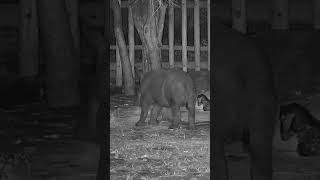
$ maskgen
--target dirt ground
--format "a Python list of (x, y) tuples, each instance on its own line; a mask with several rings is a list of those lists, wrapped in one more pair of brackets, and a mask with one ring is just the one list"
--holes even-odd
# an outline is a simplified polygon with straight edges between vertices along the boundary
[[(180, 130), (168, 130), (168, 122), (164, 121), (157, 127), (133, 128), (134, 123), (138, 120), (140, 109), (135, 104), (134, 98), (116, 94), (111, 97), (111, 102), (110, 106), (112, 114), (110, 124), (110, 174), (111, 179), (204, 179), (210, 179), (210, 159), (209, 112), (197, 111), (196, 119), (198, 129), (194, 131), (189, 131), (185, 129), (185, 124)], [(23, 142), (27, 144), (22, 151), (17, 150), (17, 152), (26, 152), (30, 157), (29, 163), (25, 164), (21, 162), (15, 167), (7, 167), (6, 170), (9, 180), (33, 179), (36, 180), (70, 180), (74, 179), (85, 180), (91, 180), (95, 179), (99, 150), (97, 145), (93, 143), (82, 141), (78, 141), (70, 138), (70, 125), (66, 124), (72, 119), (69, 113), (62, 111), (49, 111), (41, 105), (37, 105), (26, 109), (33, 114), (26, 123), (31, 122), (29, 131), (34, 132), (32, 136), (24, 136)], [(279, 150), (274, 151), (274, 179), (289, 180), (320, 179), (320, 174), (319, 163), (320, 157), (310, 157), (306, 158), (297, 156), (293, 149)], [(248, 155), (244, 153), (239, 142), (226, 145), (227, 157), (229, 163), (231, 179), (248, 179), (249, 161)], [(182, 108), (182, 120), (186, 121), (186, 111)], [(50, 126), (50, 131), (38, 131), (46, 126)], [(39, 123), (33, 121), (37, 119)]]
[[(210, 179), (210, 171), (209, 167), (210, 149), (209, 125), (207, 112), (198, 111), (196, 115), (196, 120), (199, 128), (195, 131), (188, 131), (184, 129), (176, 130), (167, 130), (168, 122), (162, 122), (160, 127), (153, 127), (138, 129), (134, 128), (134, 123), (139, 120), (140, 109), (134, 105), (134, 98), (115, 96), (111, 96), (112, 103), (115, 108), (111, 110), (112, 115), (110, 134), (110, 148), (111, 154), (110, 171), (111, 179), (182, 179)], [(274, 180), (314, 180), (320, 178), (320, 168), (319, 163), (320, 157), (300, 157), (295, 152), (295, 146), (288, 149), (291, 142), (282, 142), (285, 148), (275, 147), (273, 154)], [(226, 145), (226, 155), (228, 160), (231, 180), (246, 180), (249, 176), (249, 159), (248, 154), (243, 151), (241, 143), (236, 142)], [(182, 108), (182, 119), (186, 121), (186, 115)], [(116, 101), (121, 102), (117, 105)]]
[(0, 109), (1, 120), (0, 136), (1, 140), (0, 165), (1, 163), (0, 175), (2, 180), (6, 177), (10, 180), (32, 180), (43, 179), (47, 180), (68, 179), (94, 179), (97, 167), (98, 157), (98, 148), (96, 144), (88, 142), (73, 139), (73, 133), (72, 129), (73, 123), (76, 117), (73, 109), (49, 109), (44, 103), (36, 103), (9, 107)]
[(209, 132), (209, 112), (196, 111), (197, 130), (193, 131), (186, 130), (187, 112), (185, 108), (181, 110), (182, 121), (184, 121), (183, 128), (176, 130), (168, 130), (168, 122), (162, 121), (159, 126), (138, 128), (133, 125), (139, 120), (140, 112), (140, 107), (135, 106), (135, 98), (125, 97), (121, 97), (121, 95), (113, 95), (111, 98), (110, 143), (110, 174), (111, 179), (125, 179), (129, 178), (136, 179), (146, 179), (157, 178), (159, 179), (186, 178), (208, 179), (209, 175), (210, 139)]

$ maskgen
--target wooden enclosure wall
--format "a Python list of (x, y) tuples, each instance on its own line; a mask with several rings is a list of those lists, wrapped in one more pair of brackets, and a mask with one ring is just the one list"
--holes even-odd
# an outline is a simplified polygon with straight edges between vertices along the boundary
[[(209, 51), (210, 47), (210, 13), (207, 14), (207, 27), (201, 27), (204, 28), (208, 28), (208, 40), (207, 38), (208, 46), (201, 46), (200, 41), (200, 8), (206, 8), (208, 12), (210, 11), (210, 0), (205, 1), (195, 0), (191, 3), (186, 0), (182, 0), (181, 7), (176, 7), (171, 6), (167, 8), (167, 11), (169, 19), (168, 23), (169, 37), (169, 45), (162, 45), (162, 50), (169, 50), (169, 59), (168, 63), (162, 62), (163, 67), (173, 68), (177, 67), (182, 69), (183, 71), (187, 71), (187, 69), (195, 69), (195, 71), (200, 71), (200, 69), (205, 69), (210, 70), (210, 55)], [(128, 19), (128, 37), (129, 41), (128, 46), (129, 52), (129, 56), (131, 64), (137, 66), (135, 63), (134, 56), (136, 50), (142, 50), (142, 45), (138, 45), (134, 44), (134, 25), (131, 13), (132, 13), (126, 1), (121, 3), (121, 8), (129, 8)], [(194, 46), (187, 46), (187, 8), (193, 8), (194, 12), (194, 17), (193, 21), (194, 25)], [(122, 70), (120, 58), (117, 46), (112, 44), (110, 47), (111, 50), (116, 50), (116, 63), (110, 62), (110, 70), (116, 70), (116, 86), (122, 86)], [(182, 45), (174, 45), (174, 21), (181, 21), (182, 23), (181, 29), (182, 35)], [(174, 60), (174, 52), (177, 50), (182, 51), (182, 61), (178, 62)], [(208, 51), (208, 57), (206, 62), (200, 61), (200, 51)], [(182, 19), (175, 19), (174, 14), (174, 10), (177, 8), (181, 8)], [(189, 51), (194, 51), (194, 62), (188, 62), (187, 53)], [(134, 66), (131, 67), (134, 68)]]
[(214, 15), (218, 17), (222, 20), (226, 22), (232, 22), (234, 28), (240, 32), (245, 33), (247, 32), (247, 24), (270, 24), (271, 29), (284, 30), (293, 28), (297, 25), (312, 25), (314, 29), (320, 29), (320, 0), (300, 1), (302, 0), (270, 0), (272, 1), (264, 0), (259, 1), (239, 0), (226, 1), (224, 0), (215, 0), (213, 8)]
[[(216, 0), (214, 3), (214, 15), (218, 14), (222, 16), (226, 19), (232, 19), (234, 28), (244, 33), (246, 32), (247, 24), (254, 21), (264, 21), (268, 19), (267, 23), (271, 24), (273, 29), (280, 29), (285, 30), (290, 28), (290, 24), (303, 21), (307, 24), (312, 24), (314, 29), (320, 29), (320, 0), (313, 0), (309, 2), (296, 0), (283, 0), (274, 0), (259, 4), (253, 1), (239, 0), (232, 0), (232, 6), (229, 7), (224, 0)], [(2, 43), (3, 44), (10, 40), (19, 43), (20, 52), (16, 54), (20, 54), (20, 69), (21, 75), (33, 75), (37, 73), (39, 64), (37, 34), (38, 29), (35, 17), (36, 10), (32, 4), (33, 0), (26, 4), (27, 0), (23, 0), (21, 4), (16, 3), (4, 4), (0, 4), (0, 18), (2, 17), (0, 25), (3, 27), (16, 27), (20, 35), (18, 42), (15, 37), (10, 39), (6, 36)], [(198, 8), (208, 8), (207, 14), (208, 22), (210, 22), (210, 6), (210, 1), (203, 1), (193, 0), (195, 1), (186, 3), (186, 8), (194, 8), (194, 20), (188, 19), (194, 22), (195, 46), (187, 46), (186, 44), (174, 45), (174, 21), (182, 21), (182, 19), (175, 19), (174, 14), (174, 8), (169, 7), (167, 12), (169, 17), (169, 43), (162, 46), (162, 50), (167, 50), (169, 54), (169, 62), (163, 65), (170, 68), (177, 67), (186, 70), (187, 67), (197, 70), (200, 68), (210, 68), (210, 41), (210, 26), (208, 26), (208, 46), (199, 46), (198, 32), (199, 28), (198, 23)], [(134, 44), (134, 28), (131, 13), (129, 8), (128, 18), (129, 26), (129, 40), (128, 44), (130, 61), (134, 64), (135, 52), (142, 50), (142, 46)], [(98, 13), (104, 9), (99, 3), (88, 3), (79, 4), (79, 13), (83, 16), (95, 16), (99, 17)], [(184, 52), (191, 51), (195, 51), (195, 61), (189, 62), (184, 58), (180, 63), (174, 60), (174, 52), (178, 50)], [(198, 50), (208, 52), (208, 60), (205, 62), (199, 60)], [(120, 69), (121, 64), (112, 63), (110, 66), (112, 70)], [(78, 13), (74, 13), (69, 17), (72, 23)], [(127, 2), (123, 2), (122, 7), (128, 8)], [(114, 45), (109, 48), (114, 51), (117, 47)], [(232, 16), (227, 15), (231, 7)], [(71, 6), (71, 12), (78, 9)], [(272, 15), (272, 18), (266, 18), (267, 14)], [(219, 11), (215, 11), (215, 7), (220, 7)], [(12, 46), (2, 45), (7, 49)], [(77, 42), (77, 33), (74, 33)], [(121, 71), (117, 70), (120, 77)], [(186, 17), (185, 13), (182, 17)], [(77, 26), (73, 22), (73, 26)], [(24, 45), (29, 43), (29, 46)], [(123, 84), (119, 82), (118, 85)], [(77, 29), (73, 27), (71, 29)], [(185, 26), (184, 24), (181, 28)]]

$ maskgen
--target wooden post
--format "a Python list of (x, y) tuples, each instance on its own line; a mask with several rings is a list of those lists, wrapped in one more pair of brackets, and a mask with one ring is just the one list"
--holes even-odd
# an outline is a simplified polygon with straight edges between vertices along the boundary
[(128, 8), (129, 13), (128, 11), (128, 31), (129, 47), (129, 57), (132, 69), (133, 77), (135, 77), (135, 63), (134, 59), (135, 55), (134, 44), (135, 46), (134, 37), (134, 23), (133, 21), (132, 10), (130, 6)]
[(273, 19), (272, 26), (273, 29), (283, 30), (288, 29), (289, 26), (288, 21), (288, 0), (273, 0), (273, 6), (272, 15)]
[(36, 6), (36, 0), (21, 0), (20, 3), (20, 42), (19, 65), (20, 76), (34, 76), (38, 74), (39, 68), (39, 43), (38, 32), (39, 34), (38, 25), (38, 14)]
[(169, 66), (170, 68), (174, 68), (174, 8), (173, 6), (169, 6)]
[(314, 29), (319, 30), (320, 28), (320, 0), (313, 0), (313, 8), (314, 6), (313, 13), (313, 23)]
[(181, 4), (182, 14), (182, 61), (183, 71), (187, 72), (187, 15), (186, 0), (182, 0)]
[[(119, 50), (117, 43), (116, 44), (116, 86), (118, 87), (122, 87), (122, 68)], [(108, 26), (109, 25), (105, 24), (105, 37), (108, 37), (109, 36), (108, 31)], [(104, 19), (109, 18), (108, 13), (105, 13), (106, 18)], [(122, 2), (120, 1), (119, 1), (120, 3)], [(120, 5), (121, 7), (121, 4)]]
[(210, 25), (211, 27), (210, 23), (211, 25), (210, 21), (211, 23), (210, 16), (210, 0), (207, 0), (207, 21), (208, 35), (207, 39), (208, 39), (207, 47), (208, 61), (208, 69), (210, 72), (210, 51), (211, 53), (210, 44), (210, 32), (211, 30)]
[(67, 14), (68, 12), (69, 18), (71, 29), (72, 34), (73, 38), (74, 46), (77, 54), (80, 58), (80, 39), (79, 22), (79, 7), (78, 0), (66, 0)]
[(66, 6), (66, 10), (69, 17), (69, 19), (73, 42), (74, 48), (74, 54), (76, 61), (73, 62), (75, 63), (74, 65), (76, 69), (76, 75), (79, 79), (80, 77), (80, 38), (79, 19), (79, 7), (78, 0), (65, 0)]
[(122, 66), (120, 57), (119, 48), (117, 44), (116, 53), (116, 86), (118, 87), (122, 87)]
[(244, 34), (247, 32), (246, 15), (246, 1), (244, 0), (232, 0), (232, 12), (233, 24), (233, 28), (240, 32)]
[(200, 9), (199, 4), (200, 4), (199, 0), (195, 0), (194, 13), (194, 39), (195, 63), (195, 71), (200, 71), (200, 21)]
[(109, 9), (105, 9), (107, 8), (110, 8), (110, 1), (106, 0), (103, 1), (105, 1), (104, 5), (105, 3), (105, 7), (104, 20), (105, 18), (104, 23), (104, 36), (107, 40), (110, 37), (108, 33), (109, 33), (109, 29), (107, 28), (113, 28), (113, 24), (112, 26), (110, 22), (111, 27), (109, 27), (109, 24), (106, 24), (110, 21), (107, 22), (107, 19), (111, 18), (109, 16), (111, 13), (108, 12), (113, 10)]

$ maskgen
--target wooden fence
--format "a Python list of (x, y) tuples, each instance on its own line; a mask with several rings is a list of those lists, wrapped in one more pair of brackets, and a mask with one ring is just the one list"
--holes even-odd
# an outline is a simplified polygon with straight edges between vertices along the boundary
[[(162, 63), (162, 66), (171, 68), (175, 67), (179, 67), (183, 69), (183, 71), (187, 71), (187, 68), (191, 69), (195, 69), (195, 71), (200, 71), (200, 69), (208, 69), (210, 72), (210, 0), (205, 1), (195, 0), (187, 3), (187, 0), (181, 0), (181, 7), (176, 7), (170, 6), (166, 9), (169, 17), (168, 25), (169, 33), (169, 44), (161, 46), (162, 50), (169, 50), (169, 63)], [(134, 26), (131, 9), (126, 1), (121, 4), (121, 8), (129, 8), (128, 19), (128, 43), (129, 57), (133, 69), (135, 64), (134, 55), (136, 50), (142, 50), (142, 45), (134, 45)], [(181, 8), (182, 17), (181, 21), (182, 25), (181, 29), (182, 39), (182, 45), (174, 45), (174, 8)], [(207, 41), (208, 46), (200, 46), (200, 8), (207, 8), (207, 34), (208, 32)], [(116, 63), (110, 63), (110, 70), (115, 70), (116, 76), (116, 86), (122, 86), (122, 70), (119, 52), (117, 45), (111, 45), (110, 48), (112, 50), (116, 50)], [(193, 21), (194, 25), (194, 46), (187, 46), (187, 8), (194, 8), (194, 17)], [(175, 62), (174, 57), (174, 50), (182, 50), (182, 62)], [(206, 62), (200, 62), (200, 51), (207, 51), (208, 56)], [(187, 62), (187, 51), (194, 51), (194, 62)]]
[[(290, 25), (294, 20), (298, 24), (302, 24), (300, 19), (303, 19), (304, 23), (311, 20), (314, 29), (319, 30), (320, 28), (320, 0), (303, 1), (297, 0), (281, 0), (261, 1), (257, 2), (245, 0), (232, 0), (231, 11), (224, 11), (220, 9), (220, 10), (216, 12), (224, 12), (218, 15), (219, 17), (222, 16), (226, 19), (227, 13), (231, 12), (233, 28), (243, 33), (247, 32), (248, 19), (257, 21), (269, 21), (271, 15), (271, 25), (272, 29), (282, 30), (286, 30), (290, 29)], [(219, 1), (215, 6), (223, 9), (224, 8), (229, 8), (224, 1)], [(269, 22), (263, 22), (268, 24)]]
[[(271, 20), (272, 29), (289, 29), (291, 24), (312, 24), (314, 29), (320, 30), (320, 0), (305, 1), (297, 0), (283, 0), (262, 1), (232, 0), (232, 8), (227, 0), (215, 0), (213, 7), (215, 14), (225, 20), (233, 22), (233, 27), (239, 31), (246, 33), (248, 23), (252, 23), (255, 21), (267, 23)], [(35, 0), (25, 0), (18, 4), (17, 1), (9, 1), (0, 2), (0, 27), (10, 27), (5, 29), (13, 35), (1, 34), (5, 31), (0, 32), (1, 41), (0, 46), (4, 47), (0, 54), (9, 48), (11, 51), (16, 52), (19, 46), (19, 53), (14, 53), (14, 55), (19, 56), (20, 71), (22, 76), (29, 76), (37, 74), (39, 69), (38, 65), (40, 60), (37, 34), (38, 30)], [(173, 45), (174, 35), (173, 31), (175, 19), (173, 14), (175, 8), (168, 8), (169, 24), (169, 44), (161, 48), (169, 51), (169, 63), (167, 63), (169, 67), (180, 67), (185, 70), (190, 67), (198, 70), (203, 67), (210, 68), (210, 50), (210, 26), (207, 26), (208, 38), (208, 46), (200, 46), (199, 39), (199, 8), (207, 8), (208, 25), (210, 21), (210, 0), (205, 1), (193, 0), (193, 2), (182, 0), (182, 17), (177, 21), (182, 21), (182, 44), (178, 46)], [(70, 15), (70, 20), (72, 25), (72, 29), (76, 29), (78, 14), (89, 18), (91, 22), (97, 26), (103, 26), (103, 12), (105, 8), (102, 1), (88, 1), (79, 3), (79, 9), (73, 7), (78, 7), (77, 0), (66, 0), (68, 4), (67, 8)], [(186, 42), (187, 38), (186, 32), (186, 8), (194, 8), (194, 23), (195, 41), (194, 46), (187, 46)], [(141, 45), (134, 45), (134, 27), (129, 11), (129, 41), (128, 48), (131, 62), (134, 62), (134, 56), (135, 50), (141, 50)], [(181, 62), (174, 62), (174, 50), (181, 50), (183, 55)], [(199, 51), (208, 51), (208, 61), (204, 62), (199, 60)], [(118, 64), (116, 63), (111, 64), (111, 69), (116, 70), (121, 77), (119, 55), (117, 59)], [(195, 61), (187, 62), (187, 51), (195, 51)], [(128, 8), (128, 1), (122, 2), (122, 7)], [(16, 30), (21, 34), (19, 39), (16, 35)], [(118, 84), (122, 84), (122, 78), (118, 78)], [(110, 46), (111, 50), (115, 50), (117, 46)], [(79, 41), (76, 41), (76, 48)], [(270, 15), (272, 15), (272, 19), (270, 19)]]

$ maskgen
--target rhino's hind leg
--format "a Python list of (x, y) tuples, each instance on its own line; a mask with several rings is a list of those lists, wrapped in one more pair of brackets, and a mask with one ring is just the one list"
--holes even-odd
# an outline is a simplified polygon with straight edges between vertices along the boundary
[(150, 120), (149, 124), (152, 125), (158, 125), (159, 123), (159, 121), (157, 119), (161, 111), (162, 107), (156, 104), (154, 104), (152, 109), (151, 111)]
[(195, 128), (195, 106), (196, 100), (194, 99), (190, 99), (188, 103), (187, 102), (187, 107), (186, 107), (188, 111), (188, 120), (189, 124), (188, 129), (190, 130), (194, 130)]

